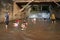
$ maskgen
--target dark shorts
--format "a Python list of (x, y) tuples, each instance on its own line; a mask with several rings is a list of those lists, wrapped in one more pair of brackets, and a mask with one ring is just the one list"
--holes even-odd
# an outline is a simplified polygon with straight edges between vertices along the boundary
[(9, 21), (5, 21), (6, 25), (10, 24), (9, 23)]
[(55, 21), (55, 19), (52, 19), (52, 21)]

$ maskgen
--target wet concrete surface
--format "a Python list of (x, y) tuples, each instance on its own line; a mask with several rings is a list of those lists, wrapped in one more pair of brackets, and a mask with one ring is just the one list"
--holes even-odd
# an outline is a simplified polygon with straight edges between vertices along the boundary
[(26, 29), (22, 31), (20, 26), (20, 24), (18, 28), (13, 27), (13, 22), (10, 22), (7, 30), (5, 28), (5, 24), (3, 23), (0, 24), (0, 40), (60, 40), (60, 21), (55, 22), (57, 23), (52, 24), (51, 22), (45, 21), (37, 21), (36, 24), (35, 24), (30, 21), (27, 22), (29, 23), (27, 28)]

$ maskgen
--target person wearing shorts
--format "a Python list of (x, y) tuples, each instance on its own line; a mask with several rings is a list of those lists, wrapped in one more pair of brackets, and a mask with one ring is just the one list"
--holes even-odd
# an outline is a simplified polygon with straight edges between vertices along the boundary
[(55, 21), (56, 17), (55, 19), (55, 14), (51, 14), (51, 18), (52, 22), (53, 23), (57, 22)]
[(9, 23), (9, 13), (6, 13), (5, 18), (6, 30)]

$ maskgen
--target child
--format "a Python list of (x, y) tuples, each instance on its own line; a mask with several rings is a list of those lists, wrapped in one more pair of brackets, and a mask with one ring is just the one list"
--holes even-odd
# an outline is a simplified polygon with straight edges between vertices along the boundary
[(15, 22), (19, 24), (20, 20), (18, 18)]
[(33, 18), (32, 21), (35, 25), (36, 22), (36, 18)]
[(25, 19), (23, 22), (27, 28), (28, 23), (27, 23)]
[(14, 22), (16, 23), (13, 23), (14, 28), (15, 27), (18, 27), (18, 23)]
[(24, 30), (26, 26), (25, 23), (22, 23), (21, 25), (22, 29), (20, 30)]
[(18, 27), (19, 23), (19, 22), (18, 18), (15, 22), (14, 24), (13, 22), (14, 27)]
[(27, 28), (28, 22), (27, 24), (26, 20), (23, 20), (23, 23), (21, 25), (22, 29), (20, 30), (23, 30)]

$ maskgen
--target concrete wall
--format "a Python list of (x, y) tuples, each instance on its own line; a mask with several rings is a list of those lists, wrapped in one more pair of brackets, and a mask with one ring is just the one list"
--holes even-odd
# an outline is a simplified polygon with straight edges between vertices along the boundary
[(53, 10), (55, 11), (56, 18), (59, 19), (60, 19), (60, 9)]
[(14, 2), (13, 9), (13, 19), (20, 18), (20, 16), (21, 12), (19, 12), (20, 8), (16, 3), (17, 2)]

